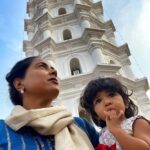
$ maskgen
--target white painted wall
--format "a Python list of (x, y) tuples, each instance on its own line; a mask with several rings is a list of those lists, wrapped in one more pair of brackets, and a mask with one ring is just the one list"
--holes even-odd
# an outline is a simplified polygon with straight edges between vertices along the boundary
[(62, 7), (66, 9), (67, 14), (72, 13), (74, 9), (74, 8), (73, 4), (67, 4), (69, 5), (65, 5), (59, 6), (55, 8), (49, 10), (49, 12), (53, 18), (60, 16), (58, 14), (59, 7), (60, 8)]
[(81, 37), (81, 36), (83, 32), (80, 25), (78, 24), (69, 24), (71, 25), (66, 25), (58, 27), (52, 31), (51, 35), (54, 40), (56, 43), (60, 43), (64, 41), (63, 38), (63, 31), (67, 29), (69, 29), (70, 30), (72, 35), (72, 39), (75, 39)]
[(55, 59), (55, 61), (58, 71), (59, 74), (61, 79), (63, 79), (71, 76), (70, 67), (70, 62), (72, 58), (76, 58), (80, 61), (80, 65), (82, 70), (82, 73), (84, 73), (90, 72), (94, 69), (95, 65), (91, 56), (89, 53), (90, 52), (84, 52), (80, 53), (76, 53), (72, 55), (68, 55), (64, 57), (63, 55), (63, 57), (59, 57)]

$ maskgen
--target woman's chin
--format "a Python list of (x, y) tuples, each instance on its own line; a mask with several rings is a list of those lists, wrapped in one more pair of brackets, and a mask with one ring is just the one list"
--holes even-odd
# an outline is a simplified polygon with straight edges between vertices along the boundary
[(49, 92), (49, 95), (53, 100), (56, 99), (59, 94), (59, 88), (55, 88)]

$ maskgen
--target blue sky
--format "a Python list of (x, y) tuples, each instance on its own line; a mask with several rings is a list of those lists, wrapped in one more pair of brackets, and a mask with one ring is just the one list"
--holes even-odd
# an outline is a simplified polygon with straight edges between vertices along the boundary
[[(148, 50), (150, 49), (150, 21), (149, 17), (150, 11), (150, 1), (148, 0), (103, 0), (104, 9), (105, 17), (108, 19), (112, 19), (115, 25), (116, 29), (116, 35), (119, 40), (122, 44), (126, 42), (128, 43), (132, 56), (131, 58), (132, 62), (132, 67), (137, 77), (141, 77), (145, 76), (148, 77), (150, 83), (150, 63), (149, 54)], [(24, 57), (24, 53), (22, 51), (22, 41), (26, 38), (26, 34), (24, 31), (24, 18), (27, 17), (26, 12), (26, 0), (6, 0), (1, 2), (0, 9), (0, 118), (5, 118), (9, 113), (12, 108), (12, 105), (9, 100), (7, 85), (5, 81), (5, 76), (6, 74), (14, 64), (16, 62)], [(150, 92), (148, 92), (148, 93), (150, 97)]]
[(22, 42), (24, 38), (25, 35), (23, 31), (24, 31), (24, 24), (23, 22), (26, 15), (26, 0), (4, 0), (6, 1), (2, 1), (0, 7), (0, 118), (3, 118), (8, 115), (12, 107), (11, 102), (10, 104), (8, 93), (7, 84), (5, 81), (5, 76), (7, 72), (9, 72), (10, 69), (14, 63), (24, 57), (24, 53), (22, 51)]

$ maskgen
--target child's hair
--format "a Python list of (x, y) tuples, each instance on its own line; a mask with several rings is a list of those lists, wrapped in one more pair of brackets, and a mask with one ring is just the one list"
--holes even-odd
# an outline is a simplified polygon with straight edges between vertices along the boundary
[(132, 95), (132, 93), (130, 94), (129, 95), (127, 87), (121, 84), (121, 82), (114, 78), (106, 77), (108, 78), (100, 78), (90, 81), (86, 87), (83, 93), (83, 94), (80, 99), (80, 103), (83, 108), (85, 108), (86, 111), (91, 114), (91, 116), (95, 124), (103, 128), (104, 127), (106, 126), (106, 122), (104, 120), (98, 119), (98, 117), (94, 110), (94, 107), (93, 102), (95, 98), (97, 93), (103, 91), (111, 92), (115, 92), (119, 93), (122, 97), (125, 104), (127, 104), (128, 107), (125, 110), (125, 117), (128, 118), (129, 118), (137, 114), (138, 112), (138, 108), (132, 101), (132, 100), (128, 97)]

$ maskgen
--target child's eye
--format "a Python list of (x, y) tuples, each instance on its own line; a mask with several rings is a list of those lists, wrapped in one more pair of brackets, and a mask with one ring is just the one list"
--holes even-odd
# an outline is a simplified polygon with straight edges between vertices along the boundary
[(95, 105), (100, 103), (101, 101), (101, 99), (99, 98), (97, 99), (96, 99), (94, 103)]
[(109, 95), (109, 97), (113, 97), (117, 94), (115, 92), (111, 92), (107, 95)]

